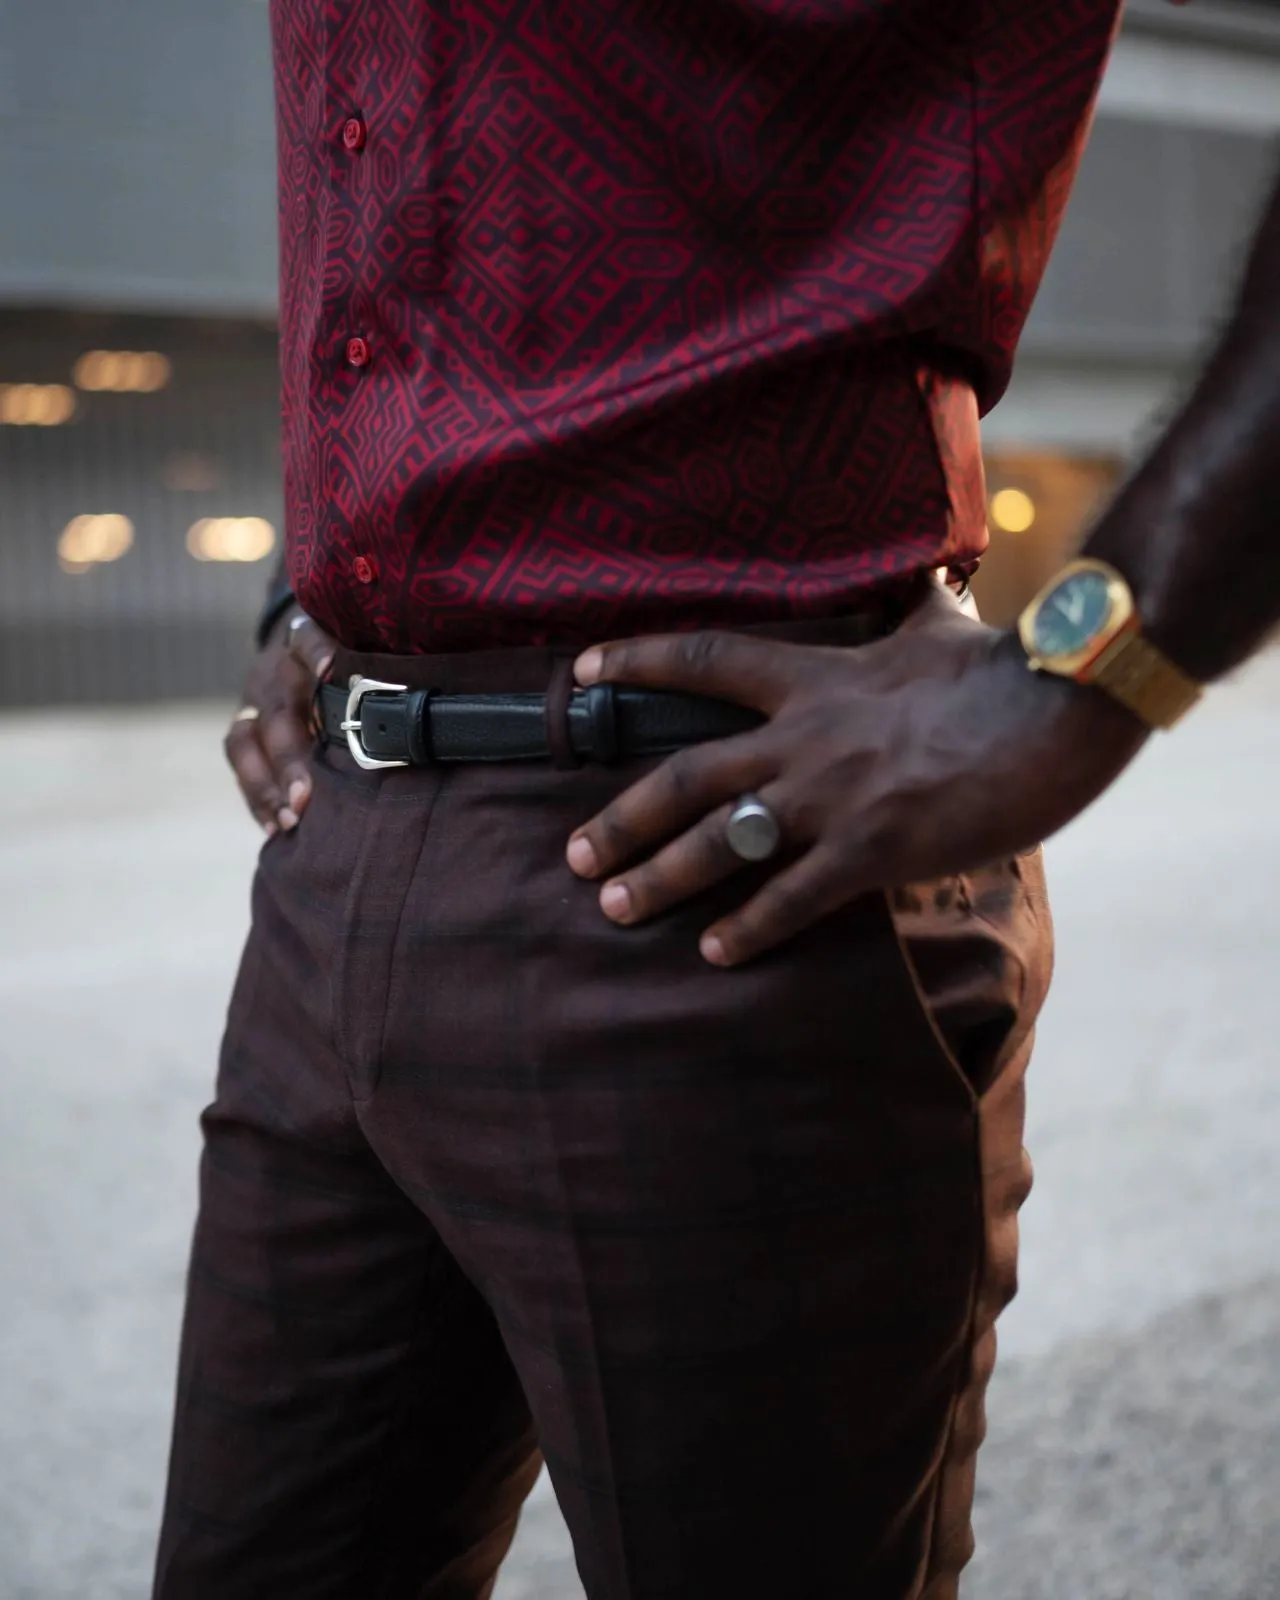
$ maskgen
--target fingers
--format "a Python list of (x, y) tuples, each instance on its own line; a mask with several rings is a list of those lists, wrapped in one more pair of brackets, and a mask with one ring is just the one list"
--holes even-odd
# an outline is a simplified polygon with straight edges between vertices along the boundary
[(337, 642), (300, 609), (291, 616), (286, 633), (289, 667), (301, 673), (298, 681), (287, 684), (284, 704), (264, 720), (262, 740), (277, 774), (280, 789), (288, 802), (278, 819), (285, 830), (295, 827), (311, 796), (311, 780), (308, 758), (314, 739), (312, 726), (313, 700), (317, 684), (327, 676), (334, 658)]
[(646, 862), (604, 885), (600, 894), (601, 909), (613, 921), (626, 925), (647, 920), (677, 903), (707, 890), (743, 867), (744, 861), (731, 850), (727, 838), (727, 823), (733, 805), (725, 804)]
[(314, 738), (311, 728), (309, 700), (293, 698), (253, 720), (235, 720), (225, 739), (225, 751), (250, 810), (271, 837), (278, 830), (289, 831), (296, 826), (311, 797), (309, 754)]
[(703, 936), (700, 946), (704, 959), (716, 966), (737, 967), (801, 932), (849, 901), (858, 890), (840, 854), (821, 843), (795, 864), (778, 872), (741, 910), (713, 925)]
[(809, 648), (727, 632), (709, 631), (631, 639), (593, 647), (579, 657), (574, 667), (578, 683), (587, 685), (598, 682), (621, 682), (637, 686), (693, 692), (728, 700), (773, 715), (806, 670), (811, 670), (815, 651)]
[(324, 677), (332, 664), (337, 642), (300, 609), (290, 619), (287, 629), (288, 648), (291, 654), (306, 670), (313, 684)]
[(767, 728), (729, 739), (686, 748), (674, 754), (610, 804), (570, 838), (567, 854), (569, 865), (579, 876), (593, 878), (605, 875), (685, 829), (715, 807), (761, 785), (776, 775), (778, 760)]
[(224, 749), (248, 808), (270, 838), (280, 830), (279, 814), (287, 808), (275, 773), (260, 740), (259, 721), (235, 720), (225, 737)]
[(226, 737), (225, 749), (249, 808), (270, 835), (296, 826), (311, 797), (309, 754), (314, 741), (312, 725), (313, 702), (317, 680), (329, 670), (335, 649), (334, 641), (310, 619), (298, 612), (288, 627), (286, 640), (277, 640), (262, 651), (253, 664), (245, 691), (246, 708), (260, 712), (252, 721), (239, 716)]
[(281, 828), (288, 831), (295, 827), (310, 799), (311, 791), (309, 755), (315, 740), (311, 724), (310, 694), (304, 698), (297, 696), (263, 717), (259, 725), (261, 746), (271, 767), (281, 802), (276, 818)]

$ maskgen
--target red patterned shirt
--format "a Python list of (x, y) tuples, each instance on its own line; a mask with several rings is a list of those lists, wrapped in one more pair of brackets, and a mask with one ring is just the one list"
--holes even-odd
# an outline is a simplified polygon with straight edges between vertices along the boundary
[(302, 604), (349, 645), (406, 651), (560, 639), (839, 612), (869, 587), (914, 570), (977, 558), (986, 539), (977, 415), (999, 396), (1062, 213), (1120, 3), (1116, 0), (362, 0), (272, 0), (279, 126), (284, 444), (289, 568)]

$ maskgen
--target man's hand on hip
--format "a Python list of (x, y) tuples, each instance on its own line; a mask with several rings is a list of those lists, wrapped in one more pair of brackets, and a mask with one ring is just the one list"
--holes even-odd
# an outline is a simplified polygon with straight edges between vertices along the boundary
[(249, 809), (269, 836), (295, 827), (311, 796), (308, 756), (315, 740), (313, 706), (316, 685), (332, 661), (335, 642), (296, 606), (282, 616), (249, 668), (240, 709), (233, 719), (223, 745)]
[(736, 800), (756, 794), (778, 818), (783, 842), (776, 873), (747, 904), (703, 933), (702, 954), (713, 964), (731, 966), (750, 960), (865, 892), (963, 870), (1032, 847), (1084, 809), (1134, 756), (1146, 736), (1141, 724), (1101, 694), (1031, 673), (1015, 641), (962, 615), (951, 597), (939, 590), (889, 639), (858, 649), (811, 648), (725, 632), (649, 637), (587, 650), (576, 663), (579, 683), (608, 682), (710, 695), (753, 707), (769, 719), (752, 733), (679, 751), (575, 833), (568, 846), (569, 865), (582, 877), (603, 879), (601, 909), (618, 924), (639, 923), (727, 878), (744, 864), (729, 846), (726, 825)]

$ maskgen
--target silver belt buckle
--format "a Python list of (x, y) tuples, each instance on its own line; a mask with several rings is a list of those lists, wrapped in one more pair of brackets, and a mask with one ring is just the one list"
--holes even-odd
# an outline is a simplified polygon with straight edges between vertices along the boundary
[(375, 759), (365, 750), (362, 738), (361, 704), (365, 696), (372, 692), (407, 693), (407, 685), (386, 683), (364, 678), (357, 674), (350, 678), (345, 720), (340, 725), (341, 731), (345, 732), (350, 753), (358, 765), (366, 771), (408, 767), (409, 761)]

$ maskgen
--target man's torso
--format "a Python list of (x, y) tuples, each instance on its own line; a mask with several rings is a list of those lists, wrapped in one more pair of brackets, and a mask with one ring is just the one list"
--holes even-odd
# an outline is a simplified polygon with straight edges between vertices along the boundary
[(937, 4), (926, 0), (273, 0), (280, 139), (284, 441), (290, 572), (305, 607), (348, 645), (406, 652), (838, 613), (876, 583), (980, 555), (986, 536), (977, 415), (1000, 395), (1062, 211), (1118, 10), (1118, 0)]

